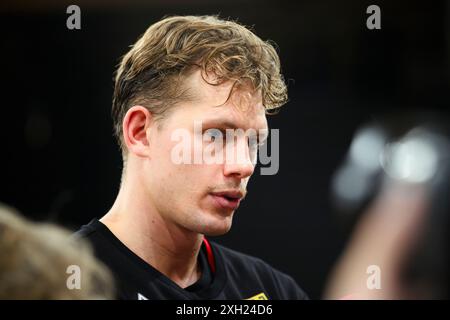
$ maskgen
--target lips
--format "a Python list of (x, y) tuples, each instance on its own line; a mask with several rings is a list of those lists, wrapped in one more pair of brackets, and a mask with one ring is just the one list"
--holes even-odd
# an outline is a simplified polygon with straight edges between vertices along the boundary
[(211, 195), (214, 200), (216, 205), (221, 208), (234, 210), (238, 208), (240, 202), (243, 197), (243, 193), (239, 191), (233, 191), (226, 191), (211, 193)]

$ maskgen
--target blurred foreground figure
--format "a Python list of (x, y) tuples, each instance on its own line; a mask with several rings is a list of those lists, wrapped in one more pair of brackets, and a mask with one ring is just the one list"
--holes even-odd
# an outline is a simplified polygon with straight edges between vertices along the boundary
[(448, 299), (448, 243), (450, 179), (449, 137), (447, 124), (439, 125), (433, 121), (426, 121), (420, 115), (413, 121), (407, 120), (388, 122), (383, 126), (375, 125), (365, 127), (358, 132), (352, 143), (349, 154), (344, 164), (337, 172), (333, 181), (334, 202), (346, 219), (356, 223), (356, 228), (345, 251), (333, 272), (324, 297), (328, 299)]
[(92, 254), (91, 249), (86, 243), (71, 241), (69, 232), (55, 225), (43, 223), (34, 223), (27, 221), (12, 210), (0, 204), (0, 299), (107, 299), (113, 297), (113, 289), (112, 278), (108, 270), (96, 260)]

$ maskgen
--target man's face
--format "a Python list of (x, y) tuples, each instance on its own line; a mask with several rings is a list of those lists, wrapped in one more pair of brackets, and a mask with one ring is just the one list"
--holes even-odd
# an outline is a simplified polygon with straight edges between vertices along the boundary
[[(226, 139), (226, 129), (254, 130), (258, 133), (262, 130), (267, 130), (267, 122), (260, 94), (252, 94), (250, 90), (237, 89), (226, 103), (232, 84), (228, 83), (218, 86), (213, 86), (206, 83), (198, 70), (187, 79), (196, 96), (195, 101), (183, 103), (175, 107), (163, 121), (158, 129), (147, 130), (147, 136), (149, 140), (150, 156), (145, 165), (145, 188), (155, 208), (162, 218), (188, 230), (209, 235), (218, 235), (226, 233), (231, 227), (233, 215), (246, 191), (247, 184), (254, 171), (257, 147), (249, 145), (249, 137), (245, 135), (236, 135), (232, 141)], [(194, 154), (205, 154), (205, 148), (216, 142), (221, 137), (209, 129), (217, 129), (223, 132), (223, 147), (220, 149), (223, 161), (204, 162), (194, 163)], [(180, 163), (174, 160), (174, 148), (180, 145), (181, 140), (174, 139), (174, 133), (181, 131), (186, 133), (189, 138), (188, 142), (191, 152), (188, 157), (192, 161)], [(234, 152), (235, 157), (227, 157), (231, 150)], [(205, 133), (213, 133), (209, 140)], [(198, 134), (199, 123), (202, 131)]]

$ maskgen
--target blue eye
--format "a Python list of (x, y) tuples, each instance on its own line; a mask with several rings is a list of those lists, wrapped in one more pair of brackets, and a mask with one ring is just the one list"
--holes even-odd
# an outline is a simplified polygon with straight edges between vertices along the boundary
[(216, 141), (218, 139), (223, 139), (223, 135), (221, 131), (217, 129), (208, 129), (206, 132), (207, 135), (210, 136), (212, 141)]

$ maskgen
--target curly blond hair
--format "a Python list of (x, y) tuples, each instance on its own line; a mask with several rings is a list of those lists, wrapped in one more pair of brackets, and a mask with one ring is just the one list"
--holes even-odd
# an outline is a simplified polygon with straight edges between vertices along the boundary
[(158, 119), (163, 118), (171, 106), (181, 101), (192, 99), (189, 89), (183, 86), (183, 80), (193, 69), (201, 68), (202, 74), (213, 74), (215, 81), (210, 85), (218, 85), (227, 81), (234, 81), (233, 88), (243, 82), (250, 83), (253, 89), (261, 92), (263, 104), (269, 114), (287, 102), (287, 89), (280, 68), (280, 60), (272, 42), (262, 40), (247, 28), (235, 22), (220, 19), (215, 16), (175, 16), (165, 18), (149, 27), (146, 31), (123, 57), (116, 73), (112, 111), (115, 133), (123, 152), (122, 123), (128, 109), (134, 105), (144, 105)]

